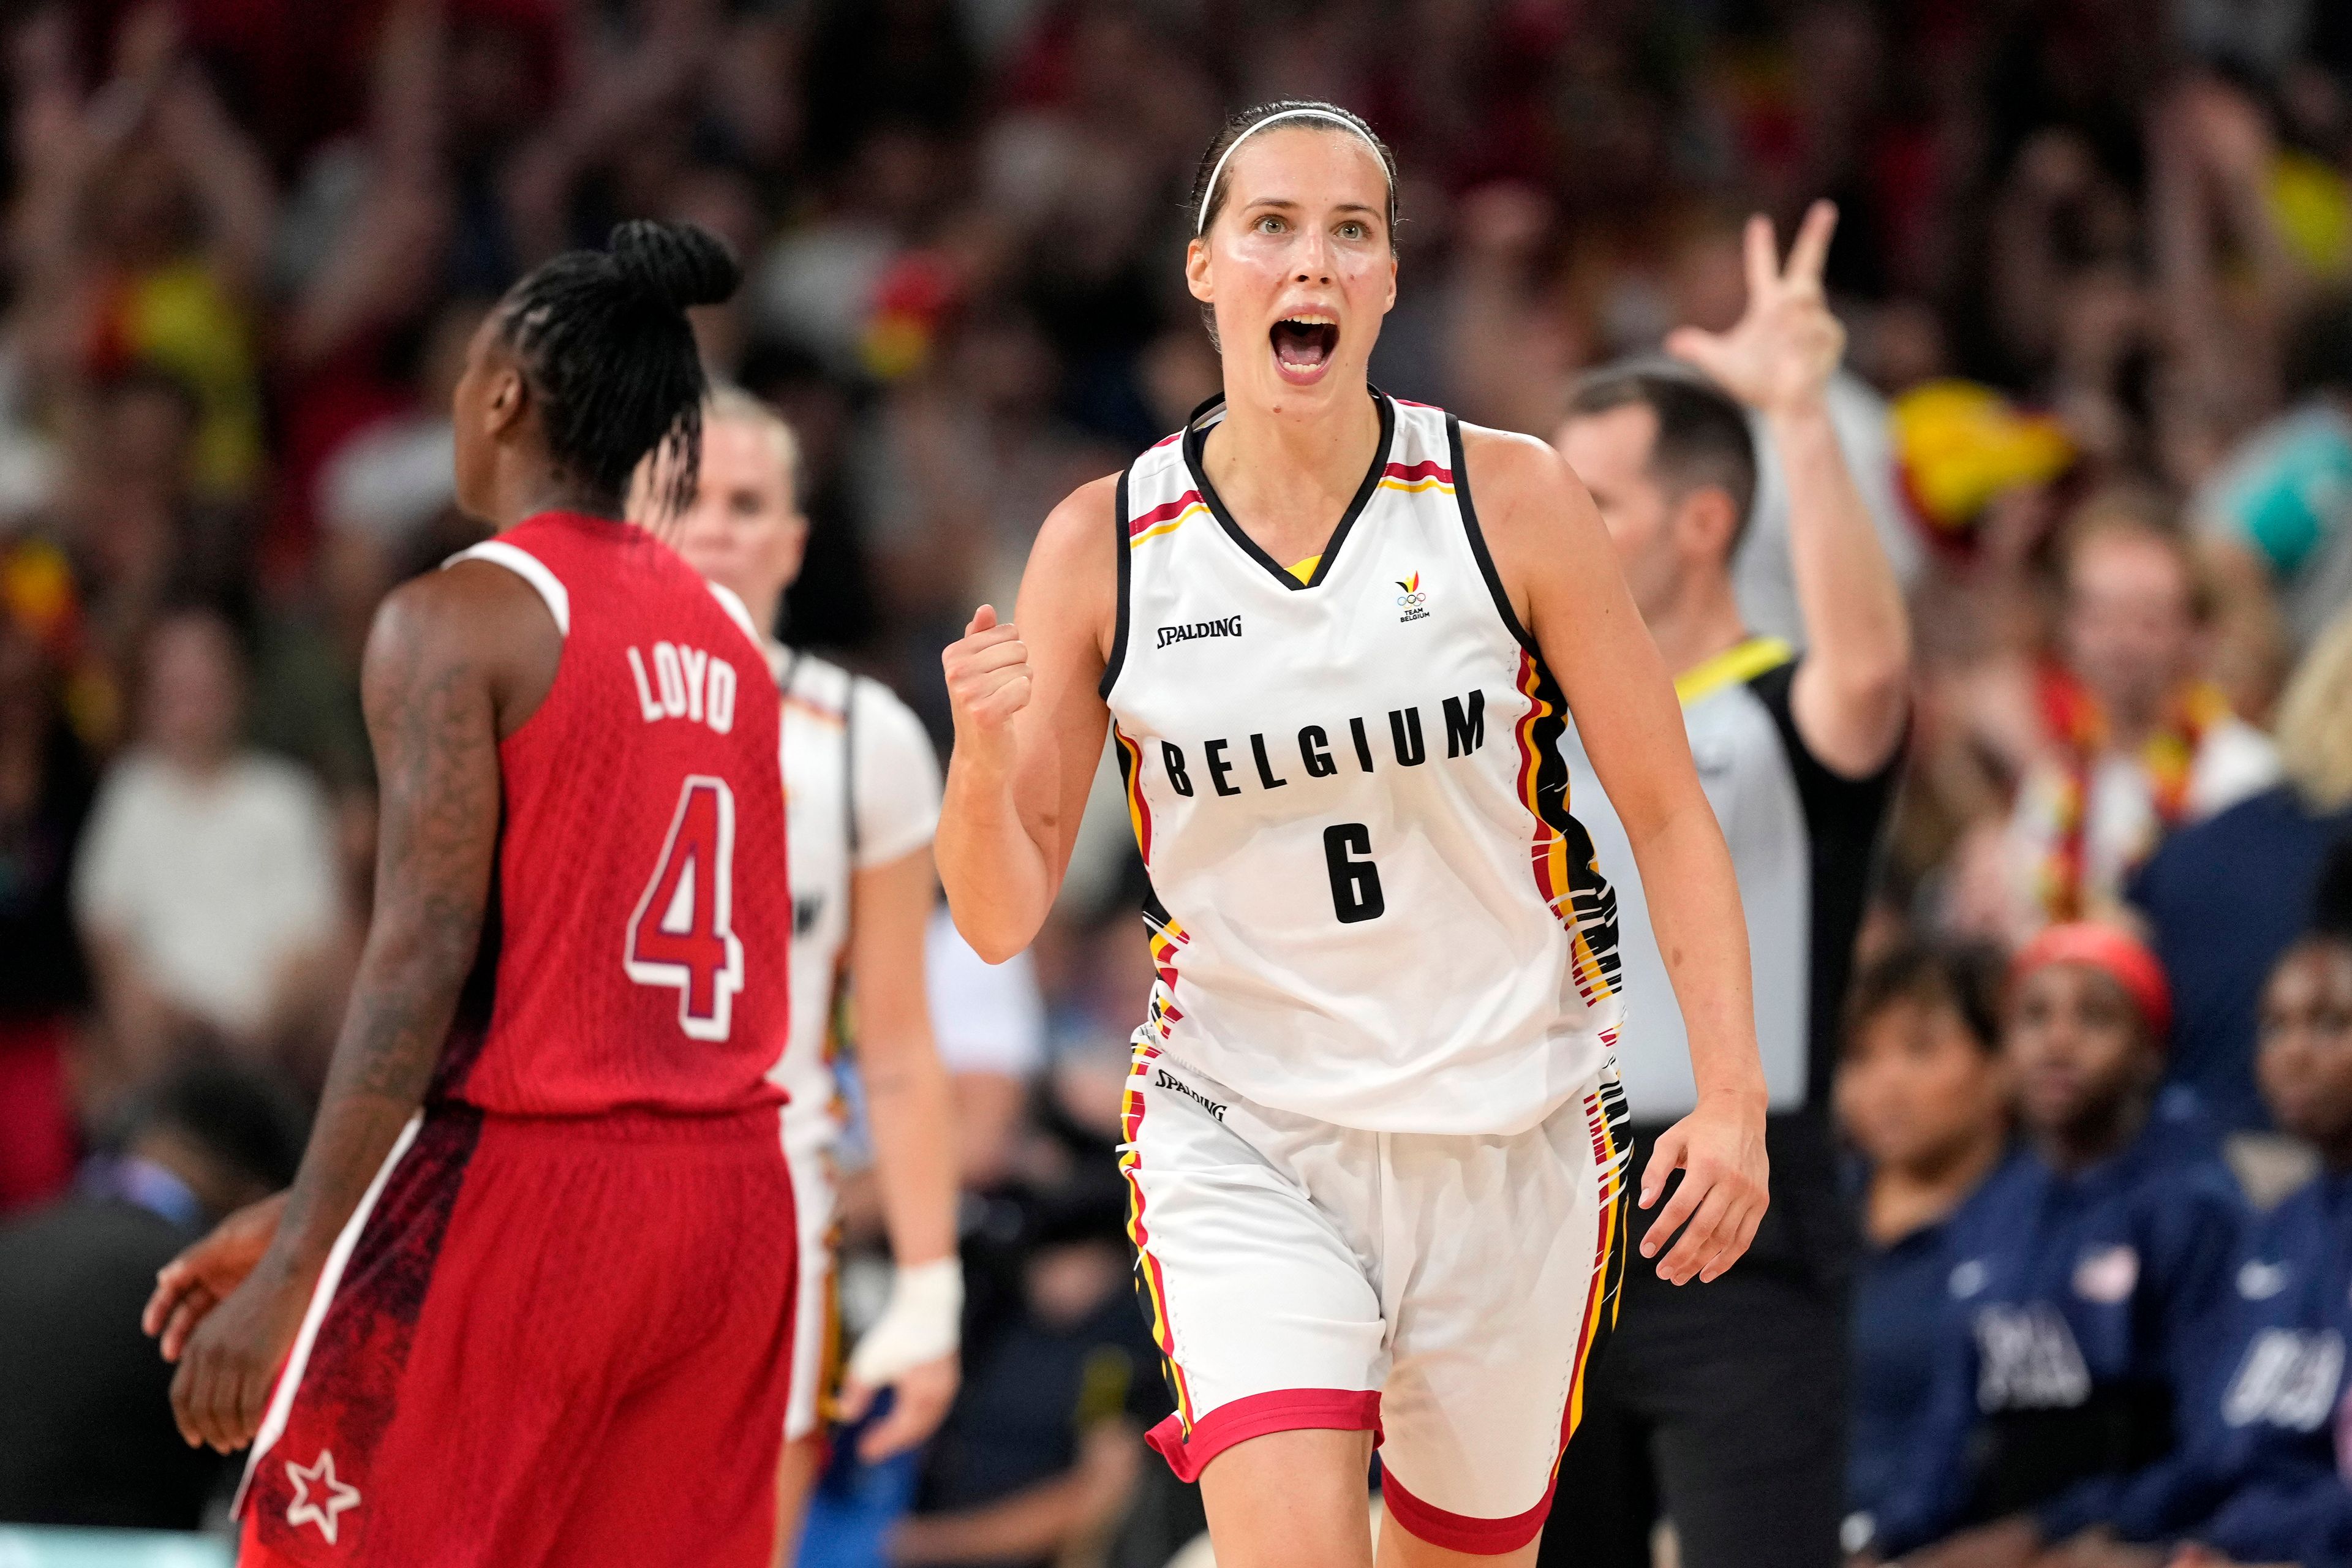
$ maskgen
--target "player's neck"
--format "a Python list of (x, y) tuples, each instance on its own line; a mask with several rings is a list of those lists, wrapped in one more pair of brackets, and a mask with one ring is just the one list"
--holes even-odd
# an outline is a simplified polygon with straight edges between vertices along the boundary
[(1982, 1181), (1999, 1159), (2005, 1142), (2005, 1130), (1997, 1125), (1985, 1128), (1982, 1134), (1909, 1165), (1883, 1164), (1872, 1171), (1864, 1223), (1873, 1242), (1885, 1247), (1950, 1215)]
[(618, 521), (625, 516), (622, 500), (582, 484), (565, 472), (539, 466), (519, 464), (492, 475), (489, 519), (501, 531), (531, 517), (549, 512), (565, 512)]
[(1367, 395), (1360, 399), (1342, 399), (1313, 416), (1298, 416), (1263, 406), (1229, 404), (1224, 418), (1210, 432), (1202, 459), (1210, 480), (1235, 520), (1264, 546), (1303, 546), (1297, 553), (1313, 553), (1360, 489), (1381, 440), (1380, 406)]
[(166, 746), (156, 749), (163, 761), (184, 779), (197, 784), (207, 784), (224, 773), (236, 753), (235, 746), (224, 744), (219, 746)]
[(1747, 639), (1749, 634), (1727, 576), (1693, 577), (1665, 604), (1644, 608), (1644, 619), (1670, 674), (1677, 677)]
[(2162, 704), (2126, 704), (2110, 702), (2103, 705), (2107, 726), (2106, 740), (2108, 750), (2119, 753), (2137, 753), (2161, 728), (2165, 715)]
[(755, 626), (759, 627), (763, 644), (772, 649), (782, 649), (784, 642), (775, 635), (782, 599), (782, 590), (761, 595), (743, 595), (743, 604)]

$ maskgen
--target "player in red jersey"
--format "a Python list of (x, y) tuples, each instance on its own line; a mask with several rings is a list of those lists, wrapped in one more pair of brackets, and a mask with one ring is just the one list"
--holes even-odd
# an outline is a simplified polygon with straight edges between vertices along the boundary
[(309, 1151), (281, 1208), (232, 1219), (233, 1236), (271, 1239), (240, 1285), (167, 1278), (149, 1321), (185, 1345), (172, 1395), (184, 1435), (225, 1450), (248, 1444), (242, 1564), (766, 1564), (785, 1398), (796, 1244), (770, 1069), (785, 1037), (790, 930), (775, 700), (749, 615), (621, 513), (631, 470), (648, 450), (671, 450), (680, 500), (690, 492), (706, 384), (683, 309), (731, 293), (735, 262), (701, 231), (637, 222), (614, 229), (610, 252), (559, 256), (520, 282), (476, 335), (455, 398), (457, 497), (500, 535), (387, 598), (371, 636), (362, 680), (383, 798), (376, 911)]

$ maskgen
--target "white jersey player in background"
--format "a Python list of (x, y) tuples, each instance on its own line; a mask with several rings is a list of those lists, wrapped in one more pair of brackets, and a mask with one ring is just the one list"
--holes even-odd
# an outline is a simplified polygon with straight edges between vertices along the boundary
[[(1583, 1368), (1613, 1319), (1624, 1232), (1614, 900), (1571, 808), (1557, 742), (1570, 710), (1628, 827), (1688, 1033), (1698, 1097), (1641, 1174), (1655, 1267), (1674, 1283), (1717, 1278), (1743, 1254), (1765, 1207), (1764, 1091), (1733, 868), (1683, 737), (1672, 687), (1590, 498), (1550, 449), (1370, 389), (1366, 364), (1396, 288), (1394, 167), (1363, 122), (1329, 104), (1275, 103), (1227, 121), (1201, 163), (1186, 282), (1212, 312), (1224, 393), (1126, 470), (1077, 489), (1043, 523), (1021, 586), (1017, 628), (983, 605), (944, 659), (957, 733), (938, 849), (955, 921), (982, 956), (1003, 960), (1034, 937), (1061, 879), (1108, 729), (1155, 898), (1148, 913), (1157, 979), (1136, 1045), (1121, 1153), (1141, 1291), (1179, 1408), (1150, 1439), (1181, 1478), (1199, 1478), (1221, 1568), (1371, 1568), (1363, 1487), (1373, 1445), (1382, 1444), (1382, 1565), (1531, 1562), (1580, 1412)], [(1579, 1505), (1567, 1499), (1554, 1527), (1573, 1536)]]
[[(790, 1044), (773, 1077), (790, 1094), (782, 1132), (798, 1204), (803, 1251), (790, 1409), (778, 1488), (780, 1561), (790, 1563), (824, 1452), (825, 1418), (857, 1419), (881, 1386), (895, 1389), (895, 1406), (860, 1438), (860, 1456), (876, 1460), (923, 1442), (945, 1415), (958, 1384), (962, 1284), (955, 1232), (956, 1158), (947, 1074), (936, 1054), (924, 984), (925, 929), (937, 898), (931, 846), (941, 787), (935, 752), (918, 719), (884, 686), (772, 639), (767, 647), (781, 692), (789, 872), (794, 902)], [(773, 627), (782, 596), (802, 567), (808, 524), (797, 500), (798, 446), (790, 426), (763, 403), (736, 389), (720, 389), (706, 411), (698, 495), (672, 537), (689, 565), (740, 595), (761, 627)], [(835, 1394), (834, 1272), (837, 1197), (831, 1154), (842, 1124), (831, 1047), (846, 1001), (896, 1277), (885, 1313), (858, 1341)]]

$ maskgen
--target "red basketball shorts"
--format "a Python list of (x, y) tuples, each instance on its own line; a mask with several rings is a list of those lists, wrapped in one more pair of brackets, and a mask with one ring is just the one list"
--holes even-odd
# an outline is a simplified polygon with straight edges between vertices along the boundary
[(797, 1246), (775, 1110), (707, 1120), (625, 1113), (593, 1119), (513, 1119), (445, 1105), (410, 1123), (332, 1251), (256, 1441), (242, 1497), (242, 1564), (620, 1568), (655, 1562), (765, 1568), (775, 1530), (773, 1484), (786, 1405)]

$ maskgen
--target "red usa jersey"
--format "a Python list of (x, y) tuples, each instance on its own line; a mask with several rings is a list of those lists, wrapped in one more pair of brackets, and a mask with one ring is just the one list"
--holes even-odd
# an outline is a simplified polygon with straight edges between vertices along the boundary
[(740, 600), (707, 584), (665, 545), (631, 523), (547, 512), (457, 558), (489, 561), (518, 573), (546, 602), (565, 638), (556, 678), (541, 707), (499, 746), (503, 809), (497, 871), (479, 959), (444, 1052), (434, 1097), (516, 1115), (585, 1115), (629, 1107), (689, 1114), (744, 1110), (784, 1098), (766, 1079), (786, 1043), (792, 908), (786, 872), (778, 711), (765, 657)]

